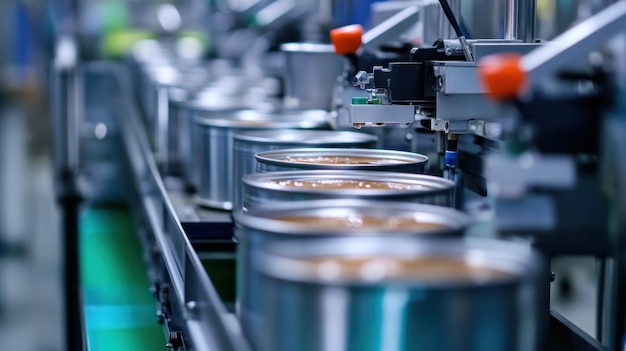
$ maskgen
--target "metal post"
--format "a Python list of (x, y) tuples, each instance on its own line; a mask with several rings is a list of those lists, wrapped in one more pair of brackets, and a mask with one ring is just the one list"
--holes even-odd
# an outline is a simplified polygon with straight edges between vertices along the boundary
[(505, 0), (505, 39), (512, 40), (520, 40), (524, 42), (534, 42), (535, 38), (536, 6), (535, 0)]
[(52, 70), (52, 99), (53, 111), (52, 115), (54, 144), (54, 167), (57, 198), (62, 210), (63, 258), (64, 303), (67, 351), (84, 351), (84, 345), (81, 296), (80, 291), (78, 220), (79, 207), (81, 199), (76, 180), (78, 171), (79, 159), (78, 151), (80, 102), (80, 82), (78, 68), (78, 51), (74, 39), (70, 37), (61, 37), (57, 44)]

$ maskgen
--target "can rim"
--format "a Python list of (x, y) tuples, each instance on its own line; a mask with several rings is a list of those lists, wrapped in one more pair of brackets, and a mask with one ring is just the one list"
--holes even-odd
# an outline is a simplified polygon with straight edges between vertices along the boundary
[[(243, 177), (242, 182), (245, 186), (257, 189), (290, 193), (319, 194), (330, 194), (352, 195), (365, 197), (387, 195), (391, 194), (411, 196), (422, 195), (426, 196), (451, 191), (455, 184), (450, 180), (429, 175), (395, 172), (361, 171), (331, 170), (308, 170), (304, 171), (271, 172), (250, 174)], [(304, 188), (286, 187), (271, 183), (268, 181), (287, 180), (354, 180), (383, 181), (428, 187), (424, 189), (346, 189)]]
[[(233, 212), (235, 224), (239, 227), (270, 234), (283, 235), (287, 237), (322, 236), (377, 236), (383, 233), (404, 236), (428, 236), (461, 234), (472, 222), (468, 215), (458, 210), (446, 207), (409, 202), (389, 201), (358, 199), (325, 199), (307, 201), (272, 204), (272, 209), (257, 209), (244, 212), (237, 211)], [(362, 214), (379, 216), (386, 215), (397, 215), (402, 214), (407, 217), (411, 217), (419, 221), (441, 224), (441, 228), (435, 229), (389, 229), (354, 227), (339, 228), (325, 227), (317, 227), (313, 228), (308, 225), (289, 222), (279, 219), (291, 216), (315, 215), (314, 214), (330, 217), (346, 216), (352, 214)]]
[(247, 109), (240, 109), (228, 112), (218, 113), (214, 116), (209, 117), (201, 116), (195, 116), (194, 121), (197, 125), (209, 127), (232, 128), (241, 128), (260, 129), (269, 128), (273, 129), (280, 128), (320, 128), (327, 125), (326, 111), (320, 110), (286, 111), (281, 110), (265, 112)]
[[(381, 286), (402, 286), (414, 288), (433, 289), (468, 288), (520, 283), (525, 280), (536, 279), (541, 273), (541, 268), (546, 263), (529, 243), (513, 242), (489, 238), (431, 238), (427, 239), (405, 238), (388, 238), (379, 236), (366, 238), (348, 238), (310, 239), (305, 245), (300, 241), (273, 242), (262, 247), (259, 253), (259, 270), (263, 275), (282, 280), (333, 286)], [(470, 278), (461, 280), (445, 279), (420, 278), (408, 275), (403, 277), (390, 277), (378, 280), (369, 280), (364, 278), (339, 276), (334, 278), (322, 276), (313, 268), (314, 264), (306, 264), (306, 258), (323, 257), (334, 255), (354, 256), (367, 255), (383, 255), (387, 254), (405, 258), (437, 257), (452, 258), (463, 261), (471, 266), (496, 269), (507, 274), (496, 279), (484, 279)]]
[[(325, 130), (297, 130), (281, 131), (279, 135), (274, 131), (267, 131), (247, 131), (238, 133), (233, 136), (234, 140), (268, 144), (296, 144), (335, 145), (348, 144), (357, 142), (362, 143), (376, 143), (379, 137), (373, 134), (347, 131)], [(287, 138), (286, 135), (296, 135), (292, 138)]]
[[(254, 155), (257, 162), (270, 165), (306, 169), (364, 169), (396, 169), (411, 168), (417, 165), (424, 165), (429, 161), (426, 155), (404, 151), (380, 149), (352, 148), (297, 148), (295, 149), (286, 149), (260, 152)], [(395, 160), (401, 162), (395, 163), (365, 164), (327, 164), (301, 163), (279, 159), (290, 156), (349, 156), (378, 157)]]

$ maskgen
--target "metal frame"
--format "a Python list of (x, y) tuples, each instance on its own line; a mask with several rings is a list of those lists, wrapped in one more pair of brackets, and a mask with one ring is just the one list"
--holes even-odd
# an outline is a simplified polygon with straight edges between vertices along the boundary
[(184, 230), (180, 220), (166, 190), (135, 106), (129, 99), (132, 95), (128, 78), (121, 67), (114, 64), (108, 64), (106, 68), (115, 75), (118, 81), (125, 113), (119, 120), (122, 137), (129, 159), (135, 187), (140, 190), (142, 210), (148, 222), (151, 233), (163, 258), (167, 272), (172, 284), (173, 302), (179, 310), (184, 312), (184, 323), (193, 345), (193, 349), (202, 351), (219, 350), (248, 351), (249, 347), (233, 314), (229, 313), (217, 293), (190, 241)]

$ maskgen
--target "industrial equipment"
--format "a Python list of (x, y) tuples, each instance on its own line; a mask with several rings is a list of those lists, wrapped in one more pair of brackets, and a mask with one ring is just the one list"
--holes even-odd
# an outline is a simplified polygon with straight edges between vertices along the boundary
[[(284, 335), (290, 343), (280, 344), (276, 323), (263, 330), (243, 330), (236, 290), (237, 238), (232, 236), (238, 219), (254, 230), (279, 231), (283, 227), (255, 228), (254, 214), (239, 213), (242, 196), (230, 168), (254, 162), (249, 153), (237, 153), (246, 160), (229, 155), (236, 143), (255, 141), (267, 116), (281, 115), (281, 122), (301, 128), (357, 129), (378, 135), (380, 146), (388, 149), (316, 149), (277, 151), (269, 147), (256, 156), (258, 172), (272, 165), (290, 166), (289, 156), (359, 151), (357, 157), (407, 155), (418, 159), (410, 170), (447, 178), (444, 203), (474, 219), (464, 234), (470, 241), (443, 246), (434, 242), (423, 246), (484, 262), (486, 256), (509, 263), (510, 272), (524, 272), (511, 289), (490, 296), (506, 307), (525, 300), (533, 316), (523, 320), (524, 312), (498, 315), (512, 324), (485, 322), (462, 340), (478, 340), (474, 349), (555, 351), (564, 350), (623, 350), (626, 333), (626, 180), (625, 63), (626, 0), (613, 3), (550, 41), (536, 40), (535, 1), (507, 1), (504, 38), (469, 38), (460, 21), (460, 1), (419, 1), (393, 2), (398, 10), (367, 31), (358, 26), (337, 27), (329, 34), (338, 57), (328, 56), (329, 43), (302, 43), (326, 35), (334, 2), (323, 0), (318, 8), (309, 3), (282, 0), (217, 2), (206, 15), (229, 26), (209, 25), (214, 45), (201, 59), (180, 56), (170, 35), (137, 43), (126, 61), (81, 61), (75, 32), (57, 39), (53, 92), (58, 187), (67, 218), (68, 339), (75, 350), (82, 349), (81, 290), (77, 272), (77, 219), (80, 199), (88, 203), (127, 203), (134, 219), (157, 306), (156, 318), (166, 332), (165, 344), (171, 351), (199, 350), (247, 351), (259, 346), (249, 335), (257, 334), (263, 345), (294, 345), (299, 334)], [(550, 271), (543, 263), (561, 255), (589, 255), (600, 261), (597, 309), (597, 338), (592, 338), (549, 307)], [(295, 243), (284, 243), (259, 254), (267, 262), (292, 262), (293, 272), (268, 263), (260, 268), (292, 309), (271, 317), (301, 333), (307, 329), (297, 321), (308, 316), (292, 316), (300, 296), (344, 295), (354, 290), (320, 288), (313, 294), (290, 295), (288, 290), (320, 282), (313, 274), (304, 282), (290, 274), (303, 268), (304, 248), (291, 249), (286, 257), (275, 256)], [(371, 237), (360, 247), (356, 238), (311, 242), (311, 249), (337, 253), (354, 244), (355, 252), (375, 248), (386, 255), (403, 247), (414, 253), (423, 251), (412, 242), (382, 243)], [(459, 309), (429, 316), (478, 318), (485, 304), (463, 304), (463, 295), (436, 302)], [(229, 195), (215, 208), (198, 206), (198, 191), (208, 190)], [(347, 350), (345, 345), (333, 345), (326, 333), (339, 333), (341, 325), (338, 330), (316, 329), (323, 337), (317, 350)], [(392, 306), (420, 288), (384, 292), (402, 298), (377, 301), (376, 306)], [(307, 205), (309, 193), (301, 192), (295, 202), (281, 200), (283, 212)], [(505, 241), (519, 241), (472, 248), (474, 236), (485, 236)], [(256, 191), (255, 204), (270, 203), (271, 191)], [(390, 206), (371, 204), (368, 212), (390, 215)], [(487, 331), (496, 324), (508, 333), (492, 340)], [(368, 176), (355, 165), (336, 171), (317, 172), (317, 176), (359, 169), (355, 175)], [(345, 299), (320, 299), (346, 311)], [(402, 349), (397, 342), (387, 344), (377, 339), (381, 350)], [(323, 305), (320, 316), (329, 320), (334, 308)], [(483, 301), (490, 291), (479, 290), (471, 301)], [(402, 164), (376, 165), (383, 170), (404, 169)], [(504, 251), (519, 254), (514, 260), (500, 255)], [(264, 177), (247, 176), (247, 186)], [(370, 147), (376, 138), (368, 135), (363, 143)], [(212, 171), (192, 171), (202, 163)], [(233, 137), (235, 126), (247, 132)], [(283, 135), (315, 135), (290, 131)], [(367, 328), (392, 328), (370, 323)], [(280, 299), (267, 304), (280, 307)], [(459, 346), (451, 341), (445, 350)], [(386, 199), (403, 198), (394, 193)], [(310, 115), (309, 125), (300, 125)], [(246, 16), (256, 20), (245, 24)]]

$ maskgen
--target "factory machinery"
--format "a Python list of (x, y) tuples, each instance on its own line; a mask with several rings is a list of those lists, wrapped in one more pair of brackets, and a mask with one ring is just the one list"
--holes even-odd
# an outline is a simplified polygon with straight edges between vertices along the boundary
[[(248, 66), (241, 78), (248, 90), (234, 90), (258, 109), (278, 102), (287, 108), (327, 110), (333, 129), (358, 129), (379, 135), (383, 148), (402, 148), (430, 156), (428, 173), (455, 181), (454, 206), (470, 214), (475, 222), (466, 236), (492, 236), (530, 243), (547, 259), (567, 255), (593, 256), (599, 260), (596, 339), (591, 337), (556, 312), (544, 305), (545, 320), (537, 350), (623, 350), (626, 331), (626, 187), (626, 158), (625, 61), (626, 1), (611, 3), (547, 43), (535, 39), (535, 2), (507, 0), (506, 37), (501, 39), (468, 39), (458, 19), (460, 3), (436, 2), (400, 2), (399, 9), (365, 34), (358, 25), (333, 29), (329, 36), (342, 63), (337, 70), (306, 55), (287, 63), (286, 92), (282, 95), (270, 72), (284, 68), (273, 61), (282, 40), (280, 32), (295, 25), (301, 29), (298, 40), (306, 41), (331, 28), (316, 15), (317, 26), (302, 20), (303, 9), (278, 0), (250, 10), (266, 21), (255, 28), (249, 57), (240, 63)], [(80, 286), (78, 278), (78, 215), (82, 202), (99, 203), (126, 201), (132, 210), (157, 305), (156, 314), (166, 333), (164, 344), (171, 350), (208, 350), (243, 351), (252, 349), (234, 312), (235, 249), (232, 213), (199, 206), (190, 188), (199, 187), (189, 177), (177, 135), (186, 125), (174, 117), (176, 102), (193, 100), (184, 93), (204, 87), (204, 68), (221, 71), (233, 68), (219, 60), (171, 59), (172, 38), (142, 43), (124, 62), (82, 62), (77, 55), (76, 39), (70, 35), (59, 38), (53, 68), (55, 160), (60, 198), (65, 218), (68, 342), (75, 351), (84, 347)], [(217, 84), (203, 96), (216, 97), (222, 104), (232, 99), (221, 91), (229, 86)], [(421, 43), (397, 40), (417, 25)], [(164, 60), (151, 71), (144, 68), (157, 56)], [(549, 294), (550, 276), (545, 276), (542, 293)], [(212, 35), (228, 43), (227, 34), (213, 30)], [(289, 54), (290, 47), (284, 45), (280, 54)], [(238, 50), (221, 47), (224, 54)], [(323, 80), (324, 73), (330, 73), (331, 80)], [(169, 68), (183, 65), (176, 73)]]

